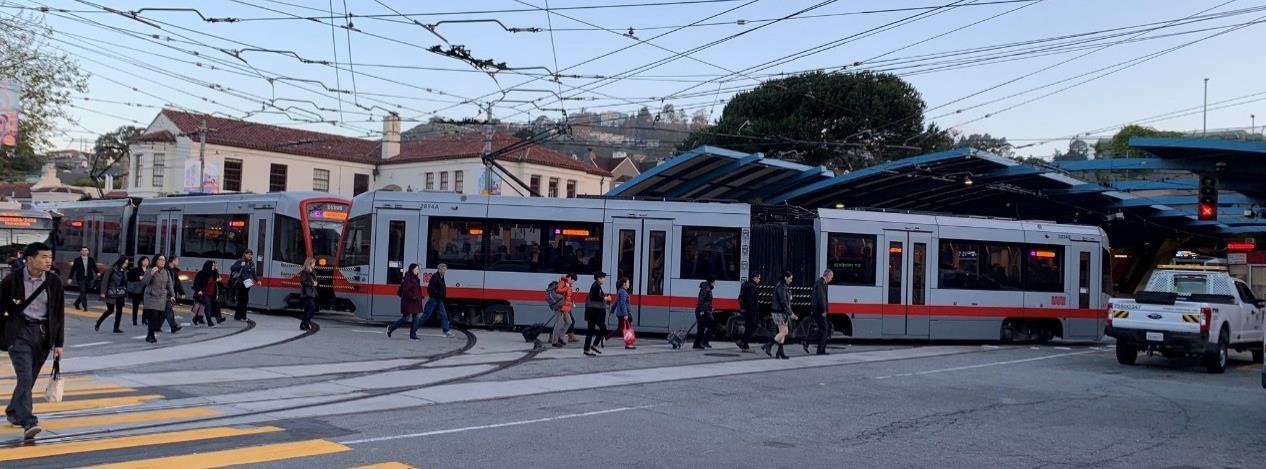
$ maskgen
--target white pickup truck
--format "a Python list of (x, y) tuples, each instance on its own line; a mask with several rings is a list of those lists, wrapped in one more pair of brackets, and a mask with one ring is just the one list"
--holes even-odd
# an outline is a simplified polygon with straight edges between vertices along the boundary
[(1230, 276), (1223, 267), (1180, 265), (1158, 266), (1145, 288), (1132, 299), (1114, 298), (1110, 300), (1105, 334), (1117, 339), (1116, 354), (1119, 364), (1134, 365), (1140, 351), (1158, 351), (1166, 358), (1200, 357), (1209, 372), (1220, 373), (1226, 370), (1229, 350), (1251, 351), (1254, 362), (1263, 362), (1263, 319), (1265, 302), (1256, 298), (1246, 283)]

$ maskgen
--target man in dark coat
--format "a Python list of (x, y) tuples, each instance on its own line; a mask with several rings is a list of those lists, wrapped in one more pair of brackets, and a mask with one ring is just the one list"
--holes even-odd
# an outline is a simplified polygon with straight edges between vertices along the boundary
[(751, 353), (755, 353), (750, 347), (750, 342), (756, 330), (759, 307), (757, 296), (757, 287), (761, 282), (761, 276), (758, 272), (749, 277), (749, 280), (742, 283), (740, 287), (739, 300), (740, 313), (744, 321), (744, 330), (738, 344), (742, 352)]
[(0, 300), (4, 316), (0, 320), (3, 330), (0, 334), (0, 350), (7, 350), (14, 369), (16, 383), (5, 412), (9, 424), (22, 426), (25, 439), (33, 439), (41, 430), (38, 419), (33, 413), (33, 387), (50, 352), (59, 360), (63, 355), (65, 314), (63, 285), (59, 276), (48, 274), (53, 266), (52, 248), (36, 241), (25, 248), (26, 262), (24, 268), (10, 273), (0, 281)]
[(72, 305), (83, 310), (88, 310), (88, 302), (89, 292), (99, 273), (97, 267), (95, 258), (90, 255), (90, 249), (86, 246), (82, 246), (79, 252), (80, 255), (73, 260), (70, 274), (70, 278), (77, 286), (79, 294)]
[(700, 289), (697, 300), (696, 309), (696, 316), (698, 332), (695, 339), (693, 349), (708, 349), (712, 348), (710, 344), (711, 335), (714, 331), (713, 298), (713, 291), (716, 279), (710, 274), (705, 281), (700, 283)]
[[(815, 283), (812, 291), (811, 304), (812, 317), (818, 330), (816, 355), (827, 355), (826, 346), (829, 336), (826, 316), (829, 310), (828, 288), (833, 278), (833, 270), (827, 269)], [(809, 339), (807, 336), (802, 344), (808, 353)]]

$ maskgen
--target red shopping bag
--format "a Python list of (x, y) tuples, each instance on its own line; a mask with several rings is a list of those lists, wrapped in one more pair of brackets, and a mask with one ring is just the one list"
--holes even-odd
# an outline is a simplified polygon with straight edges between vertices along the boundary
[(625, 346), (631, 347), (635, 345), (636, 341), (636, 335), (630, 320), (626, 318), (623, 321), (623, 338)]

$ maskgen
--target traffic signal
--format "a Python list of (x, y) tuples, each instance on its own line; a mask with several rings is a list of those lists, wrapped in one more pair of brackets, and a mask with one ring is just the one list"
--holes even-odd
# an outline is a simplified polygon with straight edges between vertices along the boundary
[(1199, 180), (1198, 197), (1198, 220), (1205, 221), (1217, 221), (1218, 197), (1217, 180), (1216, 176), (1210, 175), (1202, 175)]

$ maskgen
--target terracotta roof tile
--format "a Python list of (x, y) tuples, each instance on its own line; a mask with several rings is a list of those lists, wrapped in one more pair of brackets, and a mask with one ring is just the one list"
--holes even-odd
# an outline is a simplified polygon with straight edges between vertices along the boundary
[(170, 131), (163, 130), (163, 131), (147, 133), (133, 139), (128, 143), (138, 143), (161, 142), (173, 143), (177, 141), (175, 137)]
[(202, 118), (207, 121), (207, 143), (344, 161), (374, 164), (379, 162), (380, 142), (377, 141), (250, 122), (207, 115), (194, 114), (172, 109), (165, 109), (161, 112), (176, 125), (182, 134), (196, 138)]
[[(401, 153), (397, 156), (381, 164), (397, 164), (477, 157), (483, 153), (484, 137), (481, 133), (462, 133), (436, 136), (401, 143)], [(597, 175), (611, 177), (610, 172), (593, 164), (574, 159), (570, 155), (538, 145), (532, 145), (501, 156), (497, 159), (504, 161), (524, 162), (541, 165), (582, 171)], [(493, 139), (494, 152), (520, 141), (517, 137), (504, 133), (495, 133)]]

